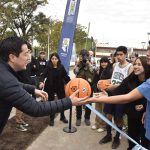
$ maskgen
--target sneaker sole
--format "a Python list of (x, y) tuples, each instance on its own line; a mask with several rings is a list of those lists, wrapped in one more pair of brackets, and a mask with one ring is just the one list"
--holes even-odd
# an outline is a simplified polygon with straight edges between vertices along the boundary
[(26, 129), (27, 130), (22, 130), (17, 128), (16, 129), (20, 131), (25, 132), (28, 130)]

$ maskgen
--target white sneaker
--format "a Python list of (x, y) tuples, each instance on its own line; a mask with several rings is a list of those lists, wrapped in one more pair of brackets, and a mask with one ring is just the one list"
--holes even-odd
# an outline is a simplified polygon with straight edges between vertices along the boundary
[(28, 127), (29, 125), (30, 124), (23, 122), (24, 123), (20, 123), (25, 127)]
[(104, 131), (104, 129), (103, 128), (99, 128), (98, 130), (97, 128), (97, 132), (99, 132), (99, 133)]
[(122, 130), (126, 130), (128, 127), (127, 126), (123, 126)]
[(24, 132), (28, 130), (21, 124), (18, 124), (16, 127), (16, 129)]
[(94, 130), (98, 129), (97, 128), (94, 124), (91, 128)]

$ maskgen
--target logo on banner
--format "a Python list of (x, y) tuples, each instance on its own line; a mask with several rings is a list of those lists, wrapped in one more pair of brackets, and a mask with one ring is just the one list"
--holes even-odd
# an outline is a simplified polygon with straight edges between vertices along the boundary
[(62, 49), (66, 54), (68, 51), (70, 40), (69, 38), (64, 38), (62, 44)]
[(59, 44), (58, 53), (60, 57), (61, 61), (65, 68), (67, 72), (68, 73), (69, 73), (70, 59), (71, 59), (73, 43), (74, 33), (77, 21), (78, 14), (80, 2), (80, 0), (67, 0), (67, 3), (65, 12), (64, 19), (62, 27), (60, 40)]
[(68, 15), (74, 15), (75, 13), (76, 6), (77, 0), (71, 0), (69, 8)]

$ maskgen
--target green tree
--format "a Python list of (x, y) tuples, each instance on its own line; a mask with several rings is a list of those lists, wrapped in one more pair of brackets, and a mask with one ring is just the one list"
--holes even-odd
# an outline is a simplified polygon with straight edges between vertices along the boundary
[(86, 27), (82, 26), (79, 24), (76, 26), (75, 36), (74, 37), (74, 41), (76, 45), (77, 53), (79, 53), (81, 49), (82, 49), (86, 46), (85, 45), (87, 35), (85, 31)]
[(8, 28), (10, 24), (10, 23), (7, 19), (6, 14), (10, 14), (11, 10), (10, 12), (10, 8), (9, 5), (11, 4), (11, 0), (7, 0), (3, 1), (0, 1), (0, 40), (13, 33), (9, 30), (8, 29)]
[(6, 31), (10, 31), (14, 33), (14, 34), (29, 40), (30, 39), (31, 41), (32, 35), (32, 25), (37, 15), (34, 15), (34, 12), (37, 10), (38, 6), (42, 6), (46, 4), (46, 1), (44, 0), (12, 0), (5, 3), (1, 3), (1, 5), (5, 6), (3, 10), (3, 11), (0, 12), (3, 16), (2, 18), (4, 18), (2, 23), (1, 26), (3, 26), (3, 30), (5, 29), (4, 27), (8, 28), (6, 30)]
[(36, 40), (38, 42), (41, 49), (44, 50), (47, 48), (47, 40), (49, 29), (50, 24), (50, 20), (49, 18), (45, 18), (47, 17), (42, 13), (40, 11), (39, 15), (36, 16), (34, 20), (34, 24), (33, 22), (32, 26), (33, 24), (32, 29), (32, 33), (35, 41)]
[[(62, 26), (62, 22), (57, 20), (52, 20), (50, 24), (51, 24), (50, 27), (51, 32), (50, 39), (50, 46), (52, 51), (57, 51), (59, 46), (59, 42), (61, 33)], [(77, 52), (78, 54), (80, 50), (84, 48), (83, 47), (85, 46), (85, 43), (87, 35), (85, 31), (85, 27), (80, 25), (79, 23), (76, 27), (74, 38), (74, 43), (76, 44)]]
[(51, 31), (50, 42), (51, 50), (53, 51), (57, 51), (59, 46), (59, 42), (60, 38), (62, 25), (62, 21), (58, 21), (56, 20), (52, 23), (51, 27)]
[[(45, 14), (40, 12), (38, 14), (36, 10), (37, 10), (38, 6), (43, 6), (48, 2), (45, 0), (6, 0), (2, 2), (0, 2), (0, 39), (1, 39), (9, 35), (17, 35), (26, 39), (32, 42), (35, 40), (38, 42), (39, 46), (40, 47), (36, 47), (37, 50), (43, 50), (47, 51), (48, 47), (48, 38), (49, 36), (50, 47), (49, 49), (56, 52), (58, 49), (61, 31), (62, 25), (62, 21), (56, 20), (52, 20), (51, 18), (47, 18)], [(81, 49), (85, 48), (85, 46), (87, 34), (85, 31), (86, 27), (82, 26), (80, 24), (76, 26), (76, 29), (74, 39), (75, 44), (76, 43), (77, 52), (78, 54)], [(90, 49), (91, 45), (90, 44), (90, 40), (88, 37), (87, 44), (87, 49)]]

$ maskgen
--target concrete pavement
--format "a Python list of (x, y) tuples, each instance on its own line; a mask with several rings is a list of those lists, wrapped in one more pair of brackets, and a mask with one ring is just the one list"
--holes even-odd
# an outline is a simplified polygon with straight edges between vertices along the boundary
[[(59, 120), (59, 114), (55, 120), (55, 125), (54, 127), (48, 126), (40, 136), (26, 149), (29, 150), (101, 150), (99, 149), (106, 150), (111, 150), (111, 142), (107, 144), (101, 145), (98, 143), (101, 138), (106, 134), (106, 131), (99, 133), (95, 130), (93, 130), (92, 131), (91, 126), (86, 126), (84, 122), (84, 119), (82, 119), (82, 123), (80, 127), (76, 127), (75, 124), (75, 115), (76, 117), (75, 107), (73, 107), (73, 114), (72, 125), (77, 128), (77, 132), (73, 133), (67, 133), (63, 131), (63, 128), (67, 126), (69, 126), (63, 123)], [(116, 150), (126, 150), (127, 148), (127, 140), (122, 137), (121, 140), (121, 144), (119, 148)], [(92, 113), (91, 116), (91, 123), (94, 124), (95, 114)], [(68, 119), (69, 115), (69, 113), (68, 109), (65, 113)], [(83, 117), (84, 115), (84, 110), (83, 112)], [(114, 131), (113, 129), (113, 133), (114, 135)]]

